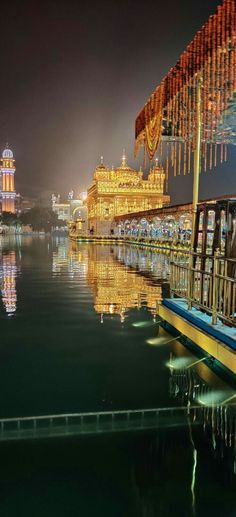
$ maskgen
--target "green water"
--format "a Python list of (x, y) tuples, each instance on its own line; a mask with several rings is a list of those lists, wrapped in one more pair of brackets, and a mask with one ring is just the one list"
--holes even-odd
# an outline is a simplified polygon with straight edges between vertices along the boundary
[[(187, 403), (193, 380), (195, 389), (213, 389), (218, 384), (225, 389), (226, 381), (213, 373), (191, 370), (191, 378), (182, 372), (172, 375), (167, 365), (174, 353), (185, 355), (185, 348), (175, 348), (175, 344), (163, 346), (149, 346), (147, 340), (158, 335), (158, 327), (151, 324), (156, 317), (156, 300), (168, 294), (168, 258), (154, 251), (130, 247), (88, 244), (78, 246), (62, 238), (2, 238), (0, 245), (1, 304), (0, 311), (0, 417), (8, 417), (73, 412), (175, 406)], [(169, 428), (150, 432), (123, 433), (84, 437), (0, 444), (0, 516), (109, 516), (198, 516), (211, 515), (229, 517), (236, 515), (236, 508), (233, 442), (225, 444), (220, 434), (213, 441), (211, 428), (206, 426), (192, 427), (191, 421), (181, 429)], [(143, 321), (151, 326), (132, 326)]]

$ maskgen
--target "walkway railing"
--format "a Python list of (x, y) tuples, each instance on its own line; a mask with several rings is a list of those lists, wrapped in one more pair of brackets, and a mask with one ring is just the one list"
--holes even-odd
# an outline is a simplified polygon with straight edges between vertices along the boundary
[(80, 434), (95, 433), (141, 429), (148, 429), (168, 425), (186, 425), (187, 407), (168, 407), (164, 408), (113, 411), (99, 412), (75, 413), (56, 414), (39, 416), (8, 418), (0, 419), (0, 441), (33, 438), (37, 438), (59, 436), (74, 434), (78, 435)]
[(226, 259), (217, 253), (213, 256), (196, 253), (192, 254), (193, 259), (192, 261), (193, 267), (189, 268), (189, 256), (172, 251), (170, 265), (171, 277), (170, 282), (172, 292), (179, 296), (187, 298), (189, 306), (194, 305), (203, 309), (207, 312), (212, 315), (212, 323), (216, 325), (218, 317), (236, 327), (236, 259)]
[(216, 422), (218, 427), (218, 417), (219, 411), (224, 412), (224, 417), (225, 423), (227, 418), (227, 429), (231, 439), (234, 433), (235, 425), (236, 404), (230, 403), (229, 405), (225, 400), (225, 404), (195, 405), (197, 404), (178, 407), (173, 407), (131, 410), (79, 413), (71, 413), (0, 419), (0, 441), (47, 438), (52, 437), (87, 434), (154, 429), (170, 427), (181, 427), (189, 425), (190, 420), (195, 425), (207, 424), (209, 415), (213, 415), (210, 419), (212, 423)]

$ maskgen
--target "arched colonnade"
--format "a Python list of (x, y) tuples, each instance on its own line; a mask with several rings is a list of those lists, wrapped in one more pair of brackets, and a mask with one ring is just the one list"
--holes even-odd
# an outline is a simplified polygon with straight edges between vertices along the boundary
[(134, 218), (127, 215), (122, 219), (114, 221), (113, 232), (117, 235), (152, 238), (167, 240), (169, 239), (178, 240), (190, 240), (192, 219), (192, 215), (189, 211), (185, 213), (164, 215), (148, 216), (142, 216), (138, 217), (138, 213)]

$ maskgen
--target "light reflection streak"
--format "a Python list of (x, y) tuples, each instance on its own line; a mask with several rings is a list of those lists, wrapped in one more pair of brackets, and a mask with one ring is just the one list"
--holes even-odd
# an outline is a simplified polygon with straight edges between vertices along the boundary
[[(175, 341), (180, 338), (181, 338), (182, 335), (178, 335), (180, 336), (172, 337), (171, 339), (167, 339), (167, 337), (165, 336), (156, 337), (147, 339), (146, 342), (147, 344), (154, 345), (164, 346), (169, 344), (174, 341)], [(173, 366), (168, 363), (169, 368), (173, 368), (171, 367)]]
[(192, 503), (193, 515), (197, 514), (196, 513), (196, 509), (195, 504), (196, 504), (195, 495), (195, 487), (196, 477), (197, 459), (197, 451), (194, 445), (193, 439), (191, 442), (192, 443), (193, 451), (193, 463), (192, 476), (191, 487), (192, 499)]
[(145, 328), (160, 324), (162, 321), (163, 320), (160, 320), (156, 321), (146, 321), (136, 322), (132, 324), (133, 327), (140, 328)]
[(12, 316), (15, 314), (17, 307), (17, 302), (16, 279), (17, 275), (16, 254), (15, 250), (11, 250), (7, 251), (4, 251), (1, 259), (0, 270), (1, 289), (1, 293), (3, 305), (8, 316)]
[[(191, 487), (193, 506), (193, 511), (195, 511), (195, 482), (197, 463), (197, 448), (194, 442), (192, 432), (192, 424), (201, 423), (205, 436), (209, 439), (214, 454), (222, 459), (226, 453), (231, 456), (231, 465), (233, 471), (236, 458), (236, 404), (233, 403), (236, 396), (234, 389), (214, 373), (204, 361), (200, 361), (190, 352), (179, 342), (174, 342), (172, 346), (172, 350), (170, 354), (170, 363), (177, 365), (177, 368), (170, 369), (170, 377), (169, 381), (170, 391), (170, 396), (179, 399), (181, 406), (186, 404), (187, 408), (190, 437), (193, 453), (193, 463)], [(187, 352), (189, 357), (185, 356)]]

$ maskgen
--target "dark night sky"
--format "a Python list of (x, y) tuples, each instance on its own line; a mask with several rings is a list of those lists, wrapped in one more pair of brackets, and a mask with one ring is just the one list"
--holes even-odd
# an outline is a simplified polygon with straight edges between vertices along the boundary
[[(1, 70), (0, 93), (1, 110), (0, 143), (3, 149), (7, 138), (16, 158), (16, 188), (24, 195), (39, 196), (51, 191), (66, 193), (73, 187), (77, 193), (86, 188), (91, 180), (94, 167), (103, 153), (106, 164), (117, 166), (120, 162), (123, 146), (126, 150), (129, 163), (138, 168), (142, 161), (142, 156), (135, 162), (133, 158), (135, 117), (148, 97), (210, 14), (215, 11), (219, 0), (146, 0), (142, 2), (125, 0), (92, 2), (65, 1), (25, 2), (13, 2), (1, 4)], [(227, 166), (202, 176), (200, 194), (203, 198), (236, 191), (234, 176), (235, 153), (231, 153)], [(172, 178), (169, 183), (173, 202), (188, 201), (191, 197), (191, 177)]]

